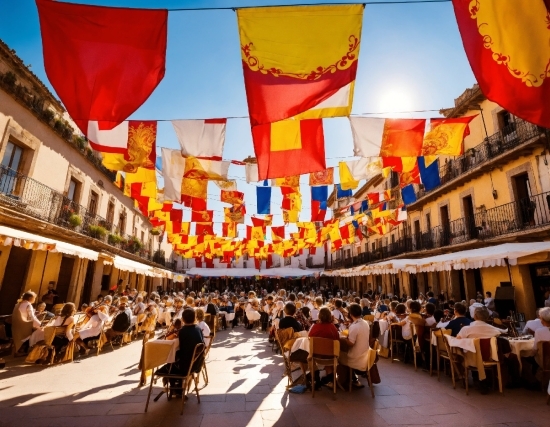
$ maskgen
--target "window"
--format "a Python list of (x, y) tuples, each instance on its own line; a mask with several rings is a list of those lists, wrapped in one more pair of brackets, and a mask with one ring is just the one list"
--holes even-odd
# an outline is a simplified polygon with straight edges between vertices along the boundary
[(121, 213), (119, 217), (118, 231), (121, 236), (125, 234), (126, 228), (126, 217), (125, 213)]
[(138, 238), (137, 237), (137, 227), (134, 227), (133, 232), (134, 237)]
[(431, 220), (430, 213), (426, 213), (425, 217), (426, 219), (426, 231), (428, 232), (430, 231), (432, 227), (431, 226)]
[(23, 153), (23, 149), (9, 141), (6, 148), (2, 162), (2, 166), (12, 170), (18, 172), (20, 167), (21, 159)]
[(395, 236), (393, 233), (391, 236), (391, 244), (394, 245), (395, 243)]
[(69, 186), (67, 194), (67, 198), (71, 201), (78, 203), (80, 194), (80, 189), (81, 185), (78, 181), (73, 178), (71, 178), (69, 184)]
[(284, 260), (284, 265), (287, 266), (287, 265), (291, 265), (291, 257), (285, 257)]
[(92, 191), (90, 195), (89, 205), (88, 206), (88, 210), (90, 215), (96, 215), (97, 213), (98, 201), (99, 197), (98, 194)]
[(112, 225), (114, 220), (114, 217), (115, 203), (111, 201), (109, 201), (107, 211), (107, 222)]
[(145, 236), (144, 231), (141, 231), (141, 242), (144, 242), (145, 240)]
[(376, 246), (375, 242), (372, 242), (372, 251), (374, 252), (376, 250)]
[(503, 130), (510, 127), (511, 126), (513, 122), (512, 115), (507, 111), (505, 110), (498, 113), (498, 122), (500, 130)]

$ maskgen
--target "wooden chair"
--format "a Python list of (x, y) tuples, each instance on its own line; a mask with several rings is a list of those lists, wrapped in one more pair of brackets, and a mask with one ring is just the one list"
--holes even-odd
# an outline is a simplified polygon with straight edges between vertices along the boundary
[[(503, 394), (501, 369), (497, 354), (497, 361), (492, 358), (491, 346), (496, 348), (496, 337), (484, 339), (474, 338), (474, 344), (476, 348), (476, 352), (480, 352), (484, 369), (489, 368), (494, 372), (496, 370), (499, 388), (499, 392)], [(465, 383), (466, 393), (468, 396), (469, 390), (469, 370), (473, 371), (478, 370), (478, 368), (467, 363), (464, 363), (465, 371)], [(493, 374), (493, 387), (495, 378)]]
[(398, 348), (401, 344), (404, 348), (406, 353), (407, 344), (406, 340), (402, 337), (402, 327), (397, 324), (392, 324), (389, 326), (390, 330), (390, 356), (392, 364), (394, 360), (394, 351), (398, 354)]
[[(550, 341), (542, 341), (538, 343), (538, 350), (541, 356), (540, 357), (541, 364), (540, 366), (542, 373), (542, 382), (541, 384), (543, 391), (547, 390), (548, 384), (547, 384), (550, 377)], [(550, 393), (549, 395), (549, 403), (550, 401)]]
[[(66, 331), (66, 326), (46, 326), (44, 329), (44, 340), (36, 344), (29, 353), (25, 361), (28, 363), (35, 363), (39, 360), (44, 360), (44, 363), (50, 365), (55, 363), (56, 349), (53, 343), (56, 336), (65, 337)], [(65, 352), (65, 357), (60, 361), (72, 361), (74, 348), (74, 343), (69, 342)], [(46, 359), (43, 359), (44, 355), (48, 355)]]
[(338, 358), (340, 354), (340, 342), (337, 340), (315, 337), (309, 337), (309, 350), (308, 363), (312, 380), (312, 398), (315, 394), (315, 386), (314, 382), (315, 364), (318, 363), (324, 366), (333, 365), (334, 378), (333, 381), (333, 392), (335, 397), (337, 384), (336, 375), (338, 362)]
[[(281, 354), (283, 358), (285, 369), (284, 376), (286, 376), (288, 381), (287, 387), (291, 387), (295, 381), (292, 375), (292, 364), (290, 360), (290, 351), (285, 349), (284, 344), (287, 342), (281, 337), (291, 335), (290, 332), (291, 329), (293, 334), (293, 328), (287, 328), (282, 330), (278, 329), (275, 334), (278, 345), (281, 350)], [(304, 377), (304, 384), (305, 382), (305, 375)]]
[[(457, 375), (457, 379), (461, 379), (460, 372), (458, 366), (463, 362), (458, 359), (459, 356), (457, 352), (451, 348), (449, 342), (445, 337), (445, 335), (450, 336), (450, 329), (449, 333), (443, 332), (441, 338), (445, 346), (446, 358), (444, 354), (441, 354), (441, 357), (445, 359), (447, 358), (450, 364), (451, 372), (453, 386), (454, 390), (456, 387), (455, 372)], [(438, 338), (438, 349), (439, 347), (439, 336)]]
[(98, 356), (106, 343), (110, 345), (112, 350), (114, 351), (113, 343), (107, 339), (106, 335), (106, 331), (110, 329), (111, 328), (111, 324), (107, 322), (104, 322), (100, 333), (97, 342), (97, 354)]
[[(376, 341), (373, 347), (369, 348), (365, 361), (366, 363), (364, 367), (367, 375), (367, 379), (369, 387), (371, 391), (372, 398), (376, 397), (375, 396), (373, 383), (372, 382), (370, 370), (376, 363), (376, 359), (378, 348), (380, 344)], [(350, 381), (349, 384), (349, 392), (353, 391), (352, 390), (352, 383), (351, 378), (353, 374), (353, 369), (349, 368)], [(360, 370), (363, 371), (362, 367)]]
[(416, 325), (413, 323), (411, 323), (411, 329), (413, 337), (412, 338), (412, 346), (413, 356), (415, 371), (417, 371), (417, 353), (420, 353), (421, 359), (423, 354), (422, 350), (424, 343), (424, 333), (425, 327), (422, 325)]
[[(195, 386), (194, 390), (196, 394), (199, 405), (200, 403), (200, 398), (198, 385), (200, 369), (197, 370), (197, 372), (193, 372), (193, 367), (199, 359), (204, 351), (205, 347), (206, 346), (202, 343), (195, 345), (191, 362), (187, 374), (179, 374), (165, 373), (163, 372), (159, 373), (157, 369), (152, 372), (150, 385), (145, 410), (147, 412), (153, 385), (155, 381), (162, 377), (164, 384), (164, 388), (154, 400), (156, 402), (165, 392), (169, 401), (170, 399), (170, 392), (169, 379), (180, 379), (182, 382), (181, 392), (182, 390), (182, 399), (181, 414), (182, 416), (187, 393), (194, 382)], [(171, 390), (180, 390), (178, 387)]]
[(371, 315), (365, 315), (363, 318), (365, 321), (370, 322), (371, 325), (374, 322), (375, 318), (375, 317), (372, 313)]
[(213, 316), (207, 313), (205, 315), (205, 322), (208, 326), (211, 332), (211, 336), (214, 335), (215, 337), (217, 328), (218, 320), (218, 316)]
[[(436, 350), (437, 368), (437, 376), (439, 382), (440, 380), (440, 363), (441, 359), (448, 360), (450, 364), (450, 359), (445, 342), (443, 335), (451, 335), (451, 330), (445, 329), (432, 329), (431, 334), (436, 343), (435, 347), (430, 341), (430, 376), (432, 376), (433, 368), (433, 346)], [(454, 384), (454, 374), (453, 376), (453, 386)]]
[[(210, 339), (208, 344), (205, 348), (204, 353), (204, 357), (205, 361), (202, 368), (201, 372), (205, 383), (203, 387), (201, 389), (205, 388), (208, 384), (209, 381), (208, 376), (206, 364), (206, 360), (209, 355), (210, 349), (215, 338), (216, 334), (211, 330)], [(213, 323), (215, 324), (218, 322), (216, 321)]]

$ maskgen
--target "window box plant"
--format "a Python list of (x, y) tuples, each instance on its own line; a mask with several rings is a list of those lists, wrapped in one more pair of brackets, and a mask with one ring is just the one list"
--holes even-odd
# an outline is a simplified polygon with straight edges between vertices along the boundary
[(89, 233), (90, 236), (97, 239), (103, 239), (107, 234), (107, 229), (100, 225), (89, 225), (88, 229)]
[(68, 218), (69, 225), (74, 228), (75, 228), (81, 225), (82, 224), (82, 220), (81, 216), (75, 213), (72, 213)]

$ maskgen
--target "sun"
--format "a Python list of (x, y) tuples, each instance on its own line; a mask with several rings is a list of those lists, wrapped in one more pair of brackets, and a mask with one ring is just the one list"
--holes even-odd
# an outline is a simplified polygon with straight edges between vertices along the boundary
[(383, 91), (380, 96), (378, 106), (379, 112), (384, 113), (396, 113), (409, 111), (413, 109), (413, 101), (409, 91), (403, 88), (393, 87), (393, 88)]

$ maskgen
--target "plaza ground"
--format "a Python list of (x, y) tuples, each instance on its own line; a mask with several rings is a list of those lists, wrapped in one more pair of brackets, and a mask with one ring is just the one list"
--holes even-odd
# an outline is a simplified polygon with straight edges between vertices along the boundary
[(335, 400), (330, 390), (324, 389), (311, 398), (311, 393), (299, 395), (285, 391), (286, 379), (282, 377), (282, 358), (273, 353), (264, 333), (245, 330), (240, 326), (233, 331), (221, 331), (207, 361), (210, 383), (201, 393), (201, 405), (193, 395), (185, 405), (184, 414), (180, 415), (181, 400), (167, 401), (166, 397), (151, 403), (147, 415), (144, 411), (148, 387), (138, 387), (140, 373), (137, 369), (142, 342), (136, 341), (113, 352), (109, 349), (99, 356), (90, 356), (65, 365), (46, 368), (24, 365), (22, 359), (8, 358), (6, 369), (0, 372), (0, 427), (33, 426), (71, 427), (158, 426), (162, 425), (199, 427), (265, 426), (296, 427), (350, 426), (437, 425), (466, 427), (471, 426), (547, 427), (550, 423), (550, 408), (543, 393), (521, 389), (506, 390), (503, 397), (497, 391), (485, 396), (472, 389), (468, 397), (460, 384), (453, 390), (450, 378), (442, 374), (441, 381), (420, 370), (416, 372), (412, 366), (380, 359), (379, 367), (382, 383), (375, 386), (376, 397), (371, 399), (369, 387), (349, 393), (338, 390)]

